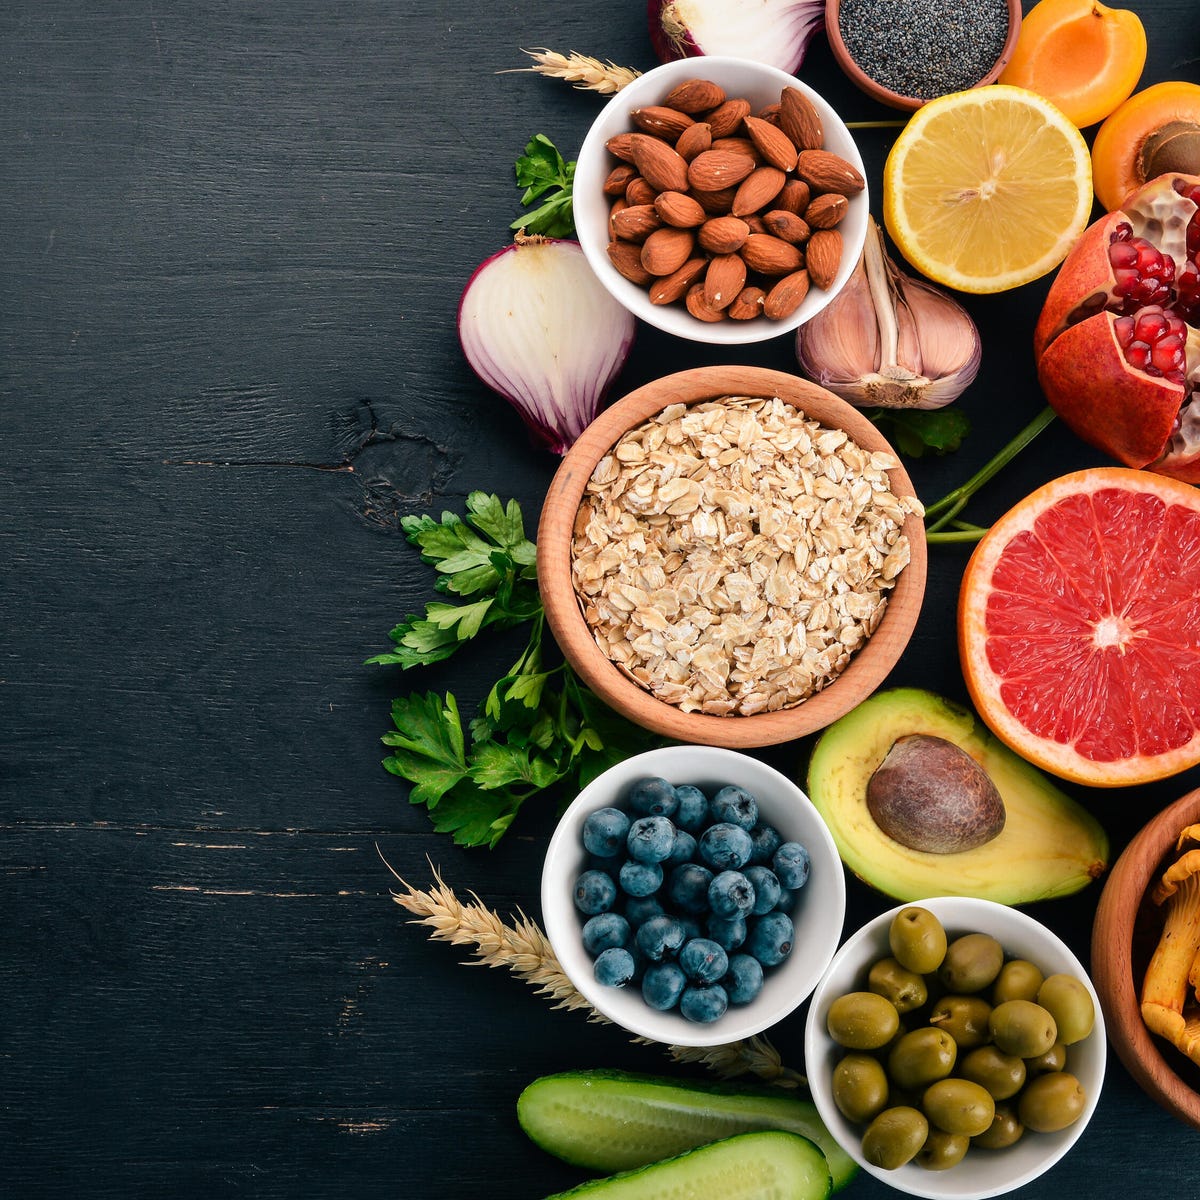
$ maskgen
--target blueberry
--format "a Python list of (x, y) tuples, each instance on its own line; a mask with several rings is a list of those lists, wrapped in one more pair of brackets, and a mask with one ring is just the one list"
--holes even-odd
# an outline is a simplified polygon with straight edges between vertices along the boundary
[(666, 1011), (675, 1007), (687, 983), (687, 979), (680, 967), (674, 962), (651, 964), (646, 970), (642, 982), (642, 994), (645, 1001), (650, 1007), (660, 1011)]
[(682, 785), (675, 788), (678, 802), (678, 807), (673, 815), (673, 819), (678, 827), (694, 834), (698, 833), (703, 827), (707, 818), (709, 801), (704, 792), (693, 785)]
[(754, 887), (746, 876), (739, 871), (724, 871), (714, 877), (708, 888), (709, 907), (714, 915), (727, 918), (747, 914), (752, 910), (755, 902)]
[(592, 956), (596, 956), (610, 947), (624, 947), (628, 944), (631, 934), (629, 922), (617, 913), (605, 912), (592, 917), (583, 925), (582, 938), (584, 947)]
[(803, 845), (797, 842), (786, 842), (779, 847), (772, 859), (772, 866), (782, 886), (793, 890), (803, 887), (808, 880), (811, 863), (809, 853)]
[(710, 1023), (720, 1018), (727, 1011), (729, 1000), (724, 988), (719, 983), (707, 986), (693, 985), (684, 988), (679, 1000), (680, 1012), (688, 1020), (699, 1023)]
[(748, 931), (745, 918), (739, 915), (731, 918), (711, 916), (707, 919), (705, 926), (708, 936), (728, 952), (739, 948), (745, 941)]
[(638, 947), (647, 958), (653, 962), (659, 962), (666, 958), (673, 957), (684, 943), (686, 931), (677, 918), (665, 914), (651, 918), (638, 927), (635, 937), (635, 941)]
[(794, 927), (790, 917), (777, 911), (753, 919), (749, 924), (749, 930), (745, 946), (745, 950), (765, 966), (774, 966), (785, 960), (793, 949)]
[(699, 838), (699, 850), (701, 859), (715, 871), (738, 870), (749, 862), (752, 847), (749, 834), (738, 826), (727, 822), (711, 825)]
[(583, 824), (582, 835), (583, 844), (589, 853), (604, 858), (610, 858), (619, 854), (624, 847), (630, 824), (630, 819), (626, 813), (614, 807), (605, 807), (590, 813)]
[(694, 938), (698, 938), (702, 936), (702, 930), (698, 920), (696, 918), (688, 916), (677, 917), (684, 932), (684, 945), (688, 941)]
[(745, 869), (744, 874), (754, 887), (755, 899), (751, 911), (755, 915), (763, 915), (775, 908), (782, 892), (782, 888), (776, 875), (767, 866), (753, 865)]
[(628, 950), (620, 947), (609, 947), (601, 952), (595, 959), (593, 970), (597, 982), (605, 986), (614, 987), (622, 987), (631, 981), (635, 974), (635, 962)]
[(666, 864), (673, 865), (690, 862), (694, 860), (698, 852), (697, 842), (693, 835), (687, 831), (676, 828), (672, 848), (670, 853), (665, 861)]
[(679, 865), (673, 869), (667, 880), (667, 895), (676, 908), (682, 912), (700, 915), (709, 910), (708, 889), (714, 877), (712, 872), (702, 865), (694, 862)]
[(779, 897), (775, 906), (775, 911), (790, 914), (795, 908), (798, 896), (798, 892), (781, 886)]
[(728, 971), (722, 982), (728, 993), (729, 1002), (736, 1005), (747, 1004), (754, 1000), (761, 991), (763, 983), (763, 968), (757, 959), (748, 954), (736, 954), (729, 958)]
[(624, 906), (624, 914), (632, 927), (637, 927), (652, 917), (662, 915), (664, 911), (663, 906), (655, 896), (649, 895), (645, 897), (629, 897)]
[(579, 911), (588, 915), (605, 912), (612, 908), (617, 896), (617, 888), (611, 876), (605, 872), (597, 870), (586, 870), (577, 878), (574, 889), (574, 903)]
[(628, 860), (622, 864), (619, 873), (620, 887), (627, 895), (640, 898), (650, 896), (661, 887), (663, 879), (662, 865), (642, 863)]
[(668, 858), (674, 845), (675, 827), (668, 817), (661, 816), (647, 816), (636, 819), (631, 825), (625, 842), (629, 856), (636, 861), (649, 864), (660, 863)]
[(724, 948), (710, 938), (694, 937), (685, 942), (680, 952), (678, 960), (681, 968), (692, 982), (704, 985), (715, 983), (725, 975), (728, 969), (728, 955)]
[(628, 806), (636, 813), (643, 816), (671, 816), (679, 806), (675, 787), (665, 779), (657, 777), (643, 779), (634, 784), (628, 795)]
[(758, 823), (758, 804), (756, 798), (746, 790), (736, 785), (728, 785), (718, 790), (710, 803), (710, 813), (714, 821), (731, 823), (748, 832)]
[(783, 838), (773, 826), (759, 822), (750, 832), (752, 847), (751, 862), (760, 865), (769, 865), (775, 853), (783, 842)]

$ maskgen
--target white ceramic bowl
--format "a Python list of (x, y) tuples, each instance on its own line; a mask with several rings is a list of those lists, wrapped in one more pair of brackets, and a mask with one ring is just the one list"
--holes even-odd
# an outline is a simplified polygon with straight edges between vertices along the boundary
[(747, 98), (756, 109), (778, 101), (783, 87), (796, 87), (810, 99), (822, 118), (825, 136), (824, 147), (850, 162), (865, 176), (865, 168), (852, 135), (830, 105), (807, 85), (777, 68), (739, 58), (713, 56), (675, 61), (650, 70), (619, 91), (607, 102), (589, 131), (578, 155), (573, 190), (573, 208), (577, 237), (594, 272), (611, 294), (638, 318), (666, 332), (696, 341), (718, 344), (742, 344), (767, 340), (795, 330), (829, 303), (845, 283), (859, 259), (865, 239), (869, 210), (867, 188), (850, 199), (849, 209), (839, 226), (844, 240), (842, 260), (833, 284), (827, 289), (812, 288), (791, 318), (777, 322), (761, 317), (746, 321), (702, 322), (691, 316), (682, 305), (652, 305), (646, 289), (626, 279), (613, 267), (607, 255), (609, 198), (602, 193), (603, 182), (618, 161), (606, 150), (606, 141), (616, 134), (635, 129), (628, 114), (635, 108), (659, 104), (677, 84), (694, 77), (709, 79), (724, 88), (728, 96)]
[(1021, 911), (991, 901), (959, 897), (939, 897), (916, 903), (939, 917), (950, 939), (967, 932), (991, 933), (1003, 946), (1007, 957), (1028, 958), (1047, 975), (1059, 972), (1070, 973), (1086, 983), (1096, 1009), (1095, 1027), (1088, 1037), (1068, 1048), (1067, 1070), (1079, 1078), (1087, 1097), (1085, 1109), (1074, 1125), (1053, 1134), (1028, 1131), (1015, 1145), (1000, 1151), (969, 1151), (966, 1161), (945, 1171), (931, 1171), (912, 1163), (892, 1171), (870, 1165), (861, 1154), (862, 1126), (846, 1121), (832, 1100), (831, 1073), (843, 1051), (830, 1038), (825, 1027), (830, 1006), (839, 995), (865, 987), (865, 974), (871, 963), (890, 954), (888, 932), (894, 915), (909, 905), (899, 905), (866, 924), (845, 942), (813, 995), (806, 1026), (805, 1045), (806, 1072), (814, 1102), (833, 1136), (867, 1172), (904, 1193), (941, 1200), (978, 1200), (1007, 1193), (1039, 1177), (1067, 1153), (1086, 1127), (1099, 1099), (1106, 1066), (1106, 1033), (1098, 996), (1080, 961), (1054, 933)]
[[(548, 848), (542, 877), (541, 898), (544, 927), (563, 970), (592, 1007), (630, 1032), (664, 1043), (691, 1046), (724, 1044), (763, 1032), (799, 1006), (811, 993), (831, 961), (841, 935), (845, 911), (845, 878), (835, 845), (820, 815), (800, 788), (776, 770), (740, 752), (707, 746), (674, 746), (639, 754), (609, 769), (582, 790), (560, 820)], [(763, 990), (751, 1004), (730, 1007), (716, 1022), (705, 1024), (690, 1022), (677, 1011), (659, 1012), (645, 1003), (638, 987), (613, 988), (595, 982), (592, 959), (580, 940), (584, 919), (573, 903), (573, 885), (589, 859), (582, 843), (582, 825), (591, 811), (608, 806), (624, 807), (624, 799), (633, 782), (652, 776), (662, 777), (677, 785), (692, 783), (710, 795), (725, 783), (743, 786), (757, 798), (762, 819), (774, 825), (785, 839), (799, 841), (810, 851), (812, 872), (791, 915), (795, 925), (795, 947), (782, 964), (766, 970)]]

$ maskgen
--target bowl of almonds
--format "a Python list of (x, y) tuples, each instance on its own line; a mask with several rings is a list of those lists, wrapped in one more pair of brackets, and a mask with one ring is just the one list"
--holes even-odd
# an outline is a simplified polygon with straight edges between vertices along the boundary
[(569, 450), (550, 484), (539, 524), (537, 554), (539, 585), (549, 627), (571, 667), (610, 707), (643, 727), (683, 742), (739, 749), (782, 743), (823, 729), (880, 687), (909, 642), (922, 603), (927, 569), (921, 504), (889, 443), (863, 414), (825, 389), (787, 373), (742, 365), (693, 368), (646, 384), (603, 411)]
[(581, 146), (572, 193), (577, 236), (594, 271), (612, 294), (640, 319), (667, 332), (697, 341), (734, 344), (762, 341), (792, 331), (831, 301), (850, 275), (861, 253), (869, 215), (863, 163), (850, 132), (824, 98), (782, 70), (736, 58), (712, 56), (670, 63), (651, 70), (623, 88), (606, 104)]

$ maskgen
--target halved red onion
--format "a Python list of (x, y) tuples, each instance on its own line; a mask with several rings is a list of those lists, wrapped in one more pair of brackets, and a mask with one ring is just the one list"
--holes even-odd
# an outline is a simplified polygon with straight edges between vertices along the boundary
[(800, 67), (814, 34), (825, 26), (825, 0), (648, 0), (648, 16), (651, 42), (661, 63), (705, 55), (728, 55), (753, 60), (793, 73)]

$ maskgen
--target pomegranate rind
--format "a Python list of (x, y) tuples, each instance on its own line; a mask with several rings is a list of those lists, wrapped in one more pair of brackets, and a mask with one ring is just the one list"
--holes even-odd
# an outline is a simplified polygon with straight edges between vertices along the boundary
[[(958, 609), (959, 654), (965, 681), (976, 711), (997, 737), (1026, 760), (1060, 778), (1099, 788), (1133, 786), (1169, 777), (1200, 763), (1200, 492), (1176, 480), (1128, 468), (1112, 467), (1073, 472), (1038, 488), (995, 523), (977, 545), (964, 574)], [(1122, 508), (1161, 511), (1159, 530), (1148, 545), (1143, 531), (1119, 520), (1102, 527), (1079, 517), (1095, 505), (1108, 513)], [(1042, 579), (1027, 576), (1023, 590), (1013, 587), (1023, 549), (1033, 545), (1053, 569)], [(1125, 645), (1104, 644), (1092, 635), (1109, 619), (1145, 629)], [(1026, 674), (995, 669), (1004, 657), (996, 627), (1006, 624), (1008, 644), (1025, 660)], [(1080, 748), (1086, 742), (1107, 744), (1106, 758)], [(1019, 611), (1020, 635), (1003, 612), (1006, 604)], [(1145, 752), (1142, 741), (1159, 742), (1160, 748)], [(1081, 711), (1090, 714), (1086, 728), (1079, 728)], [(1052, 731), (1048, 734), (1030, 728), (1035, 723)], [(1096, 596), (1108, 597), (1097, 611)], [(1086, 638), (1079, 628), (1091, 621)]]
[(1083, 440), (1128, 467), (1149, 468), (1163, 457), (1186, 393), (1182, 385), (1143, 373), (1126, 362), (1115, 333), (1115, 314), (1105, 311), (1067, 328), (1044, 351), (1038, 361), (1038, 377), (1047, 400), (1072, 431)]

